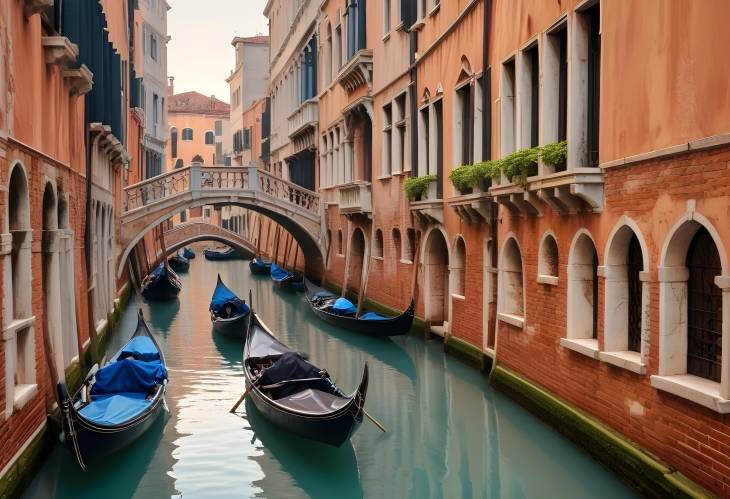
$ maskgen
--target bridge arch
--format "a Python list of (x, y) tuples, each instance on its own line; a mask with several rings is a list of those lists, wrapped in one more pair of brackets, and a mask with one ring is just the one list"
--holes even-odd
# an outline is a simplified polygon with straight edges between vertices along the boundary
[(256, 248), (253, 244), (238, 234), (218, 226), (209, 223), (193, 221), (177, 225), (169, 230), (165, 231), (165, 239), (168, 256), (182, 248), (196, 242), (205, 241), (213, 241), (222, 243), (227, 245), (242, 253), (255, 252)]

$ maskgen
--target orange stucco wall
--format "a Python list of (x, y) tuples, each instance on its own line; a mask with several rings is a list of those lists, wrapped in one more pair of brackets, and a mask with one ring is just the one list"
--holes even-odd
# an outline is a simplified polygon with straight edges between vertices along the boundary
[[(168, 171), (172, 169), (178, 158), (183, 160), (184, 166), (188, 166), (191, 163), (194, 156), (199, 155), (203, 157), (205, 166), (213, 166), (215, 153), (215, 143), (208, 145), (205, 144), (205, 133), (208, 131), (215, 132), (215, 122), (220, 119), (227, 120), (227, 117), (180, 113), (174, 113), (170, 112), (168, 115), (168, 130), (176, 126), (178, 132), (177, 147), (177, 158), (172, 158), (171, 143), (168, 139), (167, 146)], [(193, 141), (182, 141), (182, 130), (185, 128), (193, 128)]]

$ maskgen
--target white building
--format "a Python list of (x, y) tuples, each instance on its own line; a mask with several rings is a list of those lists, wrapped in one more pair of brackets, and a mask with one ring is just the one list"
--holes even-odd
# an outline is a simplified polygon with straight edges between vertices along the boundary
[(145, 112), (145, 132), (143, 140), (143, 147), (144, 175), (148, 178), (161, 174), (166, 166), (166, 143), (168, 138), (167, 121), (167, 44), (169, 40), (167, 33), (167, 11), (171, 8), (165, 0), (140, 0), (140, 7), (142, 18), (142, 54), (143, 64), (141, 90), (141, 99), (143, 108)]

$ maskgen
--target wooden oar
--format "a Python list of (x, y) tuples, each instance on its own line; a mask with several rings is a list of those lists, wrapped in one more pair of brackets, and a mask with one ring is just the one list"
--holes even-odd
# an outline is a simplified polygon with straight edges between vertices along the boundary
[(363, 407), (362, 410), (364, 415), (377, 427), (383, 432), (385, 433), (386, 431), (385, 427), (369, 414)]
[(235, 413), (236, 409), (238, 408), (245, 398), (250, 392), (254, 387), (258, 381), (259, 380), (256, 380), (249, 386), (237, 401), (234, 406), (230, 409), (229, 413)]

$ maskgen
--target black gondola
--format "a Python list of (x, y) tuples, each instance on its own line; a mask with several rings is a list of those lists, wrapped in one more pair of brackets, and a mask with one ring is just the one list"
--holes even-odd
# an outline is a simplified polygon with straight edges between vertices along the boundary
[(151, 273), (142, 281), (142, 293), (143, 297), (149, 300), (169, 300), (177, 297), (181, 289), (181, 284), (179, 278), (176, 273), (163, 262)]
[(189, 260), (192, 259), (194, 259), (196, 255), (194, 251), (190, 248), (189, 247), (185, 247), (183, 250), (183, 256)]
[(277, 340), (267, 328), (252, 311), (247, 322), (247, 338), (243, 354), (245, 382), (252, 401), (263, 416), (278, 426), (300, 436), (338, 447), (347, 441), (363, 421), (364, 406), (368, 383), (368, 369), (366, 363), (359, 387), (352, 395), (348, 396), (335, 386), (326, 370), (321, 370), (308, 362)]
[(227, 249), (222, 251), (213, 249), (204, 249), (204, 255), (207, 260), (213, 260), (217, 261), (230, 260), (251, 259), (253, 257), (253, 253), (249, 251), (243, 252), (238, 251), (232, 248)]
[(61, 404), (66, 445), (70, 448), (82, 469), (90, 462), (114, 452), (130, 444), (148, 430), (165, 407), (164, 398), (167, 381), (167, 372), (163, 353), (148, 328), (140, 310), (136, 329), (130, 340), (100, 369), (93, 368), (74, 396), (70, 397), (64, 383), (59, 383), (58, 388)]
[(395, 317), (386, 317), (375, 312), (367, 312), (356, 317), (356, 308), (351, 302), (315, 285), (304, 277), (305, 296), (313, 312), (320, 318), (328, 323), (341, 328), (373, 336), (381, 337), (403, 335), (408, 333), (411, 328), (414, 317), (415, 304), (413, 300), (408, 308), (401, 314)]
[(288, 271), (272, 262), (270, 269), (270, 273), (272, 280), (276, 286), (282, 289), (290, 291), (299, 291), (303, 290), (303, 285), (302, 276)]
[(252, 274), (259, 275), (270, 275), (272, 262), (271, 261), (267, 261), (261, 257), (255, 257), (249, 262), (249, 266)]
[(214, 331), (228, 337), (243, 339), (246, 329), (245, 319), (250, 313), (250, 307), (227, 287), (222, 281), (220, 275), (218, 275), (217, 284), (211, 299), (209, 308), (211, 315), (211, 319)]
[(168, 258), (168, 262), (171, 268), (177, 273), (182, 272), (188, 272), (190, 265), (189, 260), (180, 254), (176, 254)]

